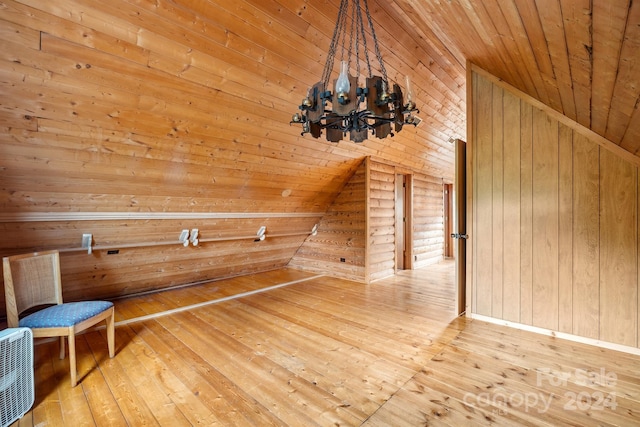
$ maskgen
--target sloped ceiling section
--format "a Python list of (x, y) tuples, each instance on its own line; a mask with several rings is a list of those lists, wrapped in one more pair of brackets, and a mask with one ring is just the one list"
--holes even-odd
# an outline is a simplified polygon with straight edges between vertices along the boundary
[(126, 211), (144, 209), (159, 211), (323, 212), (363, 155), (446, 179), (453, 180), (453, 148), (448, 139), (466, 137), (465, 67), (467, 59), (636, 155), (640, 149), (639, 80), (640, 2), (601, 0), (368, 0), (390, 79), (404, 85), (405, 74), (411, 75), (422, 124), (385, 139), (371, 138), (360, 145), (346, 141), (335, 144), (301, 135), (299, 127), (288, 124), (309, 87), (320, 80), (340, 0), (61, 0), (53, 2), (30, 0), (4, 0), (0, 9), (0, 71), (2, 75), (2, 153), (5, 160), (3, 172), (12, 192), (3, 200), (5, 211)]
[[(300, 135), (301, 128), (288, 124), (310, 86), (320, 80), (340, 1), (238, 0), (175, 0), (61, 1), (9, 0), (1, 2), (0, 66), (3, 99), (1, 113), (5, 156), (17, 160), (4, 170), (14, 190), (22, 186), (35, 192), (28, 207), (19, 191), (5, 201), (10, 212), (69, 210), (67, 203), (51, 203), (52, 199), (68, 199), (68, 187), (79, 184), (72, 211), (127, 211), (132, 210), (261, 212), (324, 211), (360, 158), (368, 155), (445, 179), (452, 179), (453, 150), (447, 139), (465, 135), (465, 95), (463, 67), (446, 53), (421, 40), (392, 3), (371, 1), (371, 9), (390, 79), (404, 85), (405, 74), (411, 75), (423, 121), (419, 128), (408, 127), (393, 138), (372, 138), (359, 145), (346, 140), (337, 144)], [(46, 188), (36, 179), (44, 172), (55, 175)], [(98, 200), (92, 194), (111, 193)], [(291, 195), (286, 200), (279, 196), (284, 191)]]
[(640, 1), (623, 0), (395, 0), (397, 15), (406, 21), (405, 26), (412, 26), (422, 31), (421, 36), (439, 43), (447, 58), (461, 70), (465, 61), (469, 60), (498, 77), (636, 155), (640, 154), (640, 115), (638, 106), (640, 98)]

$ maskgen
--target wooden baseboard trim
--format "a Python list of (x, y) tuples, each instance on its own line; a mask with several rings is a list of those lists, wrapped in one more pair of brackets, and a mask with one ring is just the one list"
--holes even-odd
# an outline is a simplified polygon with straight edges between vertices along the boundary
[(622, 352), (640, 356), (640, 348), (623, 345), (580, 336), (533, 326), (477, 314), (473, 313), (470, 313), (466, 316), (472, 319), (494, 324), (511, 327), (513, 328), (545, 335), (580, 343)]

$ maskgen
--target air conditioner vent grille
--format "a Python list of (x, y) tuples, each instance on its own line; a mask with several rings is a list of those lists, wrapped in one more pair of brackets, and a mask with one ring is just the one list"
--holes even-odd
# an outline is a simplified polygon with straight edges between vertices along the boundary
[(34, 400), (33, 355), (33, 339), (31, 330), (27, 328), (11, 328), (0, 331), (0, 423), (2, 427), (6, 427), (24, 415), (32, 407)]

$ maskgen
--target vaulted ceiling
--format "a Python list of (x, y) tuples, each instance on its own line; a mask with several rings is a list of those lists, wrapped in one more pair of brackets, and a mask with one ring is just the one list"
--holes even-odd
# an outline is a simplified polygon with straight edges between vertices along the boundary
[(409, 0), (395, 0), (392, 6), (383, 6), (406, 28), (413, 28), (414, 40), (430, 55), (424, 61), (441, 63), (454, 79), (459, 79), (467, 59), (526, 93), (636, 155), (640, 152), (640, 114), (638, 110), (640, 90), (640, 2), (628, 0), (437, 0), (431, 1)]
[[(24, 188), (43, 188), (33, 181), (44, 167), (26, 147), (55, 159), (64, 157), (59, 169), (67, 177), (57, 186), (50, 179), (44, 201), (34, 201), (33, 210), (63, 209), (62, 204), (48, 205), (49, 196), (70, 182), (95, 183), (98, 189), (120, 180), (126, 189), (100, 205), (78, 206), (78, 210), (127, 210), (153, 203), (151, 209), (172, 211), (205, 209), (259, 211), (323, 210), (362, 156), (368, 155), (448, 180), (453, 180), (453, 146), (447, 140), (466, 137), (466, 68), (468, 60), (636, 155), (640, 150), (639, 80), (640, 2), (625, 0), (368, 0), (390, 79), (403, 85), (405, 74), (411, 76), (422, 123), (385, 139), (372, 138), (359, 145), (346, 140), (337, 144), (300, 135), (300, 128), (288, 124), (309, 87), (320, 80), (340, 0), (131, 0), (109, 1), (75, 0), (5, 0), (0, 8), (2, 95), (1, 119), (6, 131), (3, 142), (14, 144), (23, 168), (36, 173)], [(25, 170), (14, 170), (16, 183), (24, 181)], [(194, 190), (186, 193), (181, 186), (189, 181)], [(216, 194), (212, 183), (225, 190)], [(133, 175), (140, 181), (126, 180)]]

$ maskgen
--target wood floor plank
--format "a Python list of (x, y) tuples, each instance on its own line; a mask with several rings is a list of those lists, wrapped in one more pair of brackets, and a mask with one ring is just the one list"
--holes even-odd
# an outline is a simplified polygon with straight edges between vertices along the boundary
[[(31, 412), (34, 425), (46, 424), (55, 425), (62, 425), (63, 421), (63, 415), (59, 403), (57, 384), (59, 383), (55, 369), (55, 360), (59, 357), (57, 340), (56, 342), (47, 342), (38, 346), (38, 348), (34, 350), (35, 402)], [(67, 381), (66, 386), (70, 385)]]
[[(627, 418), (620, 418), (618, 412), (605, 405), (605, 401), (597, 402), (596, 397), (609, 398), (622, 413), (632, 413), (633, 405), (617, 393), (614, 382), (607, 386), (591, 385), (567, 377), (566, 382), (563, 376), (559, 378), (544, 374), (543, 368), (532, 370), (504, 363), (497, 363), (493, 357), (452, 348), (444, 351), (434, 359), (439, 361), (437, 374), (446, 378), (457, 374), (470, 381), (476, 381), (480, 384), (485, 384), (482, 390), (472, 395), (466, 400), (478, 404), (483, 404), (483, 399), (490, 400), (494, 409), (498, 411), (508, 410), (503, 405), (525, 417), (531, 413), (543, 419), (562, 420), (562, 424), (575, 425), (589, 425), (606, 419), (620, 425), (629, 422)], [(585, 399), (584, 405), (577, 401), (578, 396), (593, 400), (589, 405)], [(576, 373), (571, 373), (574, 378)]]
[[(121, 345), (118, 349), (118, 356), (111, 359), (98, 358), (103, 360), (100, 365), (100, 369), (109, 388), (110, 394), (113, 395), (127, 423), (136, 425), (161, 425), (160, 423), (145, 400), (146, 395), (145, 390), (138, 387), (134, 379), (127, 374), (134, 369), (130, 363), (128, 345)], [(104, 354), (104, 343), (101, 336), (99, 340), (89, 339), (89, 343), (93, 353)], [(127, 343), (127, 335), (123, 328), (117, 328), (115, 337), (116, 342)]]
[(150, 321), (143, 324), (133, 324), (132, 328), (161, 355), (162, 359), (177, 377), (188, 386), (194, 395), (221, 420), (222, 425), (280, 425), (283, 423), (272, 415), (268, 410), (257, 403), (253, 397), (243, 391), (235, 384), (219, 372), (183, 341), (166, 328), (156, 321)]
[(298, 399), (296, 386), (291, 384), (297, 379), (283, 368), (270, 362), (265, 358), (238, 342), (217, 332), (212, 326), (207, 324), (190, 313), (179, 313), (168, 318), (162, 318), (158, 321), (167, 329), (177, 332), (176, 328), (180, 328), (180, 337), (188, 346), (201, 355), (205, 361), (234, 383), (242, 390), (250, 394), (259, 403), (277, 416), (283, 422), (289, 425), (309, 425), (313, 423), (313, 418), (311, 414), (307, 414), (297, 405)]
[[(160, 393), (164, 394), (171, 403), (163, 402), (165, 407), (174, 406), (179, 413), (176, 417), (177, 420), (184, 419), (186, 425), (221, 425), (215, 414), (206, 407), (187, 387), (172, 371), (161, 359), (151, 346), (150, 347), (139, 334), (135, 333), (136, 336), (131, 335), (131, 342), (137, 343), (133, 348), (133, 353), (140, 363), (147, 371), (147, 375), (156, 382), (156, 387)], [(144, 388), (150, 393), (151, 389)], [(130, 334), (134, 334), (131, 330)]]
[[(79, 426), (95, 426), (96, 424), (94, 419), (83, 387), (58, 387), (58, 392), (61, 410), (66, 424), (73, 424)], [(90, 351), (86, 341), (83, 335), (76, 338), (77, 369), (79, 381), (96, 366), (96, 363)], [(69, 359), (68, 356), (64, 359), (54, 358), (54, 365), (56, 368), (56, 382), (70, 383)]]
[[(638, 356), (455, 316), (453, 262), (447, 262), (387, 278), (368, 285), (286, 269), (117, 300), (116, 357), (109, 359), (104, 329), (92, 330), (77, 337), (79, 386), (70, 388), (68, 359), (59, 360), (56, 341), (44, 341), (35, 346), (36, 404), (17, 425), (58, 425), (119, 426), (131, 425), (308, 426), (484, 425), (489, 426), (640, 425), (640, 360)], [(245, 292), (283, 285), (257, 294)], [(614, 400), (597, 400), (610, 394)], [(135, 320), (152, 313), (153, 317)]]
[[(203, 310), (197, 313), (206, 323), (216, 323), (216, 329), (254, 350), (256, 354), (269, 360), (292, 374), (304, 384), (313, 386), (314, 390), (322, 390), (334, 398), (340, 411), (351, 413), (354, 421), (366, 419), (366, 413), (379, 405), (381, 401), (375, 401), (379, 389), (385, 390), (385, 385), (370, 384), (360, 379), (357, 385), (353, 379), (352, 371), (358, 366), (372, 366), (379, 361), (371, 355), (365, 355), (351, 348), (350, 372), (340, 365), (340, 360), (344, 360), (344, 352), (339, 343), (335, 343), (330, 338), (298, 330), (295, 324), (289, 324), (260, 315), (255, 311), (249, 310), (244, 313), (241, 307), (233, 306), (224, 317), (222, 310), (217, 310), (214, 317)], [(397, 386), (388, 387), (395, 390)], [(271, 339), (278, 336), (278, 340)], [(314, 394), (323, 395), (315, 391)]]

